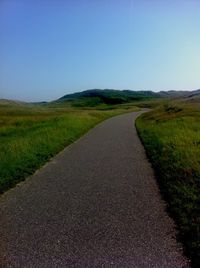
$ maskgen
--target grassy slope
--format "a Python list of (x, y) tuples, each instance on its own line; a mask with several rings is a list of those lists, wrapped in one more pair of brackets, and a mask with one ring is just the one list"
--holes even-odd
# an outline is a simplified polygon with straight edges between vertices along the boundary
[(169, 206), (169, 210), (178, 224), (181, 236), (188, 254), (192, 260), (193, 267), (199, 267), (200, 259), (200, 106), (198, 103), (194, 105), (181, 103), (174, 103), (166, 103), (157, 109), (141, 116), (136, 123), (139, 134), (144, 144), (150, 159), (156, 171), (161, 190), (168, 202)]
[(0, 108), (0, 191), (1, 193), (13, 186), (20, 181), (33, 172), (43, 164), (51, 157), (61, 150), (66, 146), (74, 141), (95, 125), (105, 119), (123, 112), (135, 110), (134, 105), (122, 106), (108, 107), (111, 110), (104, 110), (107, 108), (103, 107), (103, 111), (93, 109), (76, 109), (69, 106), (67, 107), (59, 107), (59, 104), (55, 107), (41, 106), (26, 106), (20, 105), (16, 106), (6, 105), (1, 105)]

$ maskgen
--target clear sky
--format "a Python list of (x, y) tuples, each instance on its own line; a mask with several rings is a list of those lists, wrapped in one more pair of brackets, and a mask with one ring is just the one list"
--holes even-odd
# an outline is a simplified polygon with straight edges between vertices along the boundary
[(94, 88), (105, 88), (143, 90), (190, 90), (200, 88), (200, 0), (194, 0), (100, 0), (0, 0), (0, 98), (5, 98), (32, 101), (52, 100), (72, 92)]

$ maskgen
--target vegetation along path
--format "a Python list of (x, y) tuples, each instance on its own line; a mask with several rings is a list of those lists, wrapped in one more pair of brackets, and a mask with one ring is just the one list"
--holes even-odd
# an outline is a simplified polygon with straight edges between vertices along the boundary
[(176, 241), (174, 224), (165, 211), (165, 205), (161, 199), (151, 166), (146, 158), (144, 150), (137, 135), (133, 120), (142, 112), (136, 112), (128, 114), (117, 116), (107, 120), (100, 124), (83, 137), (60, 153), (49, 163), (25, 181), (3, 195), (0, 199), (0, 259), (2, 267), (118, 267), (190, 267), (182, 252), (181, 246)]

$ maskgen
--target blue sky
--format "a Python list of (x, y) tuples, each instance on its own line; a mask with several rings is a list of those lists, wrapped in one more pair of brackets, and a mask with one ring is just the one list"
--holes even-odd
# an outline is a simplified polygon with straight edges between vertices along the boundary
[(97, 88), (131, 89), (136, 90), (190, 90), (200, 88), (200, 0), (170, 0), (166, 1), (154, 0), (48, 0), (0, 0), (0, 7), (0, 98), (5, 98), (32, 101), (53, 100), (65, 94), (86, 89)]

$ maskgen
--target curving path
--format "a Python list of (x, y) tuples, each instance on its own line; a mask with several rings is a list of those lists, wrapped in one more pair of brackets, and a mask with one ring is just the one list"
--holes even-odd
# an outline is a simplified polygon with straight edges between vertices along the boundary
[(41, 169), (25, 181), (3, 195), (0, 199), (0, 266), (4, 268), (9, 267), (29, 268), (36, 267), (42, 268), (61, 267), (143, 267), (174, 268), (189, 267), (185, 258), (182, 254), (181, 246), (176, 242), (174, 224), (165, 211), (165, 206), (161, 198), (153, 173), (135, 129), (134, 120), (141, 112), (117, 116), (107, 120), (97, 126), (83, 137), (60, 153)]

